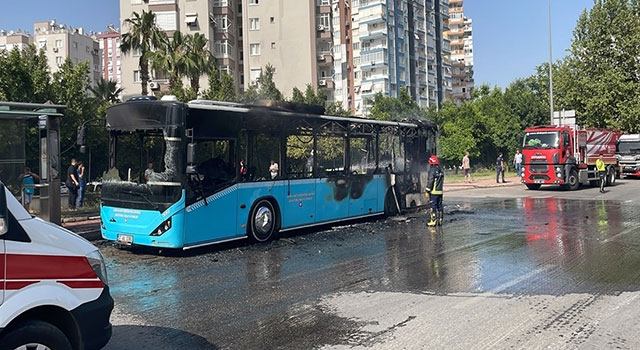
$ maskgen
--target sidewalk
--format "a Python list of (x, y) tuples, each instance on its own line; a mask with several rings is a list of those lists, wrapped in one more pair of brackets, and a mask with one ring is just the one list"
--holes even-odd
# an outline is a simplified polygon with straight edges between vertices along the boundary
[(472, 182), (468, 183), (464, 182), (465, 181), (459, 182), (447, 183), (446, 178), (445, 179), (444, 188), (444, 192), (462, 190), (466, 189), (481, 188), (499, 187), (510, 186), (523, 186), (521, 182), (519, 177), (515, 176), (511, 177), (505, 177), (506, 183), (497, 183), (494, 178), (473, 179)]

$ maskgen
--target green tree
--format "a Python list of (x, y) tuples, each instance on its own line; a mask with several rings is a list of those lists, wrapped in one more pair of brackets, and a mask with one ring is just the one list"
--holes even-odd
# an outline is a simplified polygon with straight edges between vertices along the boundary
[(124, 24), (129, 27), (129, 31), (123, 34), (120, 49), (124, 55), (135, 52), (140, 54), (138, 64), (140, 69), (141, 91), (141, 95), (147, 95), (148, 91), (147, 87), (150, 75), (149, 68), (149, 62), (153, 48), (161, 46), (163, 32), (156, 26), (156, 17), (154, 13), (143, 10), (141, 15), (136, 12), (133, 13), (131, 18), (124, 19)]
[(258, 93), (259, 99), (264, 99), (277, 101), (281, 101), (284, 99), (282, 94), (277, 88), (275, 83), (273, 79), (275, 72), (275, 68), (271, 64), (267, 64), (264, 69), (261, 73), (257, 80), (259, 88)]
[(171, 39), (164, 33), (159, 34), (160, 42), (156, 50), (149, 53), (149, 59), (151, 64), (151, 68), (157, 72), (161, 72), (168, 76), (169, 84), (169, 90), (173, 90), (177, 83), (186, 72), (186, 64), (185, 59), (187, 50), (186, 37), (179, 31), (175, 31)]
[(108, 105), (116, 103), (120, 101), (119, 96), (122, 93), (123, 89), (117, 87), (117, 83), (111, 80), (107, 80), (102, 77), (98, 82), (95, 87), (91, 86), (88, 87), (89, 91), (93, 94), (99, 105), (106, 104)]
[(401, 87), (399, 91), (398, 97), (393, 97), (385, 96), (379, 92), (374, 95), (373, 99), (368, 100), (368, 103), (373, 105), (370, 111), (370, 117), (379, 120), (401, 120), (405, 118), (423, 118), (424, 114), (423, 113), (415, 101), (411, 97), (406, 87)]
[(205, 90), (202, 95), (204, 99), (220, 101), (227, 101), (231, 102), (236, 101), (238, 97), (235, 91), (235, 84), (233, 78), (225, 72), (218, 73), (217, 69), (213, 67), (208, 79), (209, 89)]
[(215, 70), (215, 58), (207, 46), (208, 42), (207, 38), (201, 33), (186, 36), (186, 45), (187, 49), (184, 57), (185, 63), (185, 74), (189, 77), (191, 89), (198, 95), (200, 88), (200, 76), (207, 75), (211, 76)]
[(4, 100), (11, 101), (22, 102), (43, 103), (52, 98), (51, 91), (51, 81), (47, 59), (42, 50), (37, 51), (34, 45), (29, 45), (22, 51), (15, 47), (12, 51), (0, 50), (0, 93), (4, 96)]
[(637, 96), (640, 89), (640, 65), (637, 60), (640, 55), (640, 4), (637, 0), (597, 0), (589, 12), (584, 11), (580, 17), (576, 26), (570, 51), (572, 56), (571, 63), (575, 81), (574, 90), (572, 95), (576, 102), (577, 116), (581, 124), (597, 127), (613, 127), (632, 132), (640, 132), (640, 101)]

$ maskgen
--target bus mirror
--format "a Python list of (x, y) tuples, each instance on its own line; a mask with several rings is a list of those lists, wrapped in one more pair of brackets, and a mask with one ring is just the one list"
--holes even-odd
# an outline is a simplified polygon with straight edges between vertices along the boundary
[(187, 165), (186, 172), (187, 175), (193, 175), (197, 174), (197, 166), (193, 165)]
[(9, 219), (7, 205), (5, 188), (4, 184), (0, 182), (0, 235), (4, 235), (8, 230), (8, 217)]
[(193, 143), (189, 143), (187, 146), (187, 164), (192, 165), (196, 163), (196, 156), (197, 144)]

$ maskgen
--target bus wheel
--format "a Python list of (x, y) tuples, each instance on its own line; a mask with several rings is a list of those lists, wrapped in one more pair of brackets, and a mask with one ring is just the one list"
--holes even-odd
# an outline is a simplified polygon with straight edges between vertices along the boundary
[(580, 185), (580, 183), (578, 179), (578, 174), (576, 170), (571, 170), (569, 174), (568, 182), (568, 186), (569, 190), (574, 191), (579, 189)]
[(526, 184), (526, 187), (530, 190), (538, 190), (541, 186), (541, 184)]
[(270, 240), (273, 238), (276, 228), (276, 213), (272, 203), (269, 201), (265, 199), (261, 200), (254, 206), (249, 219), (250, 238), (256, 242), (265, 242)]
[(41, 321), (27, 321), (5, 334), (0, 341), (0, 349), (54, 349), (71, 350), (72, 346), (66, 336), (60, 329), (49, 323)]
[(607, 176), (606, 182), (606, 186), (612, 186), (615, 184), (616, 180), (616, 178), (615, 169), (611, 167), (608, 171)]

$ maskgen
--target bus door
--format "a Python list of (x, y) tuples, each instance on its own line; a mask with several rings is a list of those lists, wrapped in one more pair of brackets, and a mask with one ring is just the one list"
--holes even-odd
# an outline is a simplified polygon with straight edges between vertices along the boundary
[(285, 184), (286, 188), (284, 203), (280, 203), (283, 212), (282, 219), (282, 228), (297, 226), (301, 226), (311, 224), (316, 222), (316, 183), (317, 179), (310, 178), (308, 179), (293, 179), (287, 180)]
[[(375, 156), (375, 148), (373, 139), (365, 137), (354, 137), (350, 139), (349, 164), (349, 194), (348, 192), (349, 204), (348, 213), (350, 217), (360, 216), (378, 212), (378, 187), (375, 182), (373, 175), (376, 167)], [(381, 178), (377, 180), (384, 181)]]

